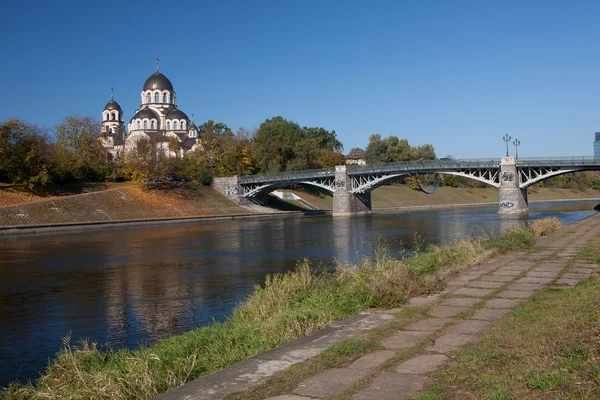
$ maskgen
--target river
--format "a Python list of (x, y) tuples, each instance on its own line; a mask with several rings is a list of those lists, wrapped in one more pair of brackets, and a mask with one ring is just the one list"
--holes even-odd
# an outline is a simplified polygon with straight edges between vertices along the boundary
[(287, 217), (267, 219), (215, 221), (202, 224), (184, 224), (31, 236), (16, 236), (0, 239), (0, 388), (13, 380), (35, 379), (61, 346), (62, 338), (70, 333), (73, 343), (85, 336), (102, 345), (135, 347), (220, 320), (253, 291), (254, 285), (263, 283), (265, 275), (293, 269), (298, 259), (309, 258), (315, 265), (352, 264), (360, 257), (371, 255), (376, 246), (384, 246), (393, 256), (412, 251), (416, 245), (436, 244), (474, 235), (493, 235), (513, 225), (548, 216), (556, 216), (568, 224), (592, 214), (595, 201), (553, 202), (531, 204), (531, 211), (528, 217), (500, 217), (495, 206), (491, 206), (405, 213), (378, 213), (368, 216), (346, 218), (318, 217)]

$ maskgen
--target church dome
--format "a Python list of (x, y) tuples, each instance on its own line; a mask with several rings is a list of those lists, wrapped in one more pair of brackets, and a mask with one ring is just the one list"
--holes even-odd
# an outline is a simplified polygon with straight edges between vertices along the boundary
[(145, 119), (143, 118), (152, 119), (159, 119), (156, 113), (152, 110), (148, 108), (144, 108), (136, 113), (132, 118), (131, 121), (135, 120), (136, 119)]
[(156, 90), (154, 89), (163, 90), (174, 91), (173, 86), (169, 79), (161, 73), (157, 71), (148, 78), (144, 84), (143, 91), (150, 90)]
[(122, 110), (120, 106), (116, 101), (112, 100), (108, 102), (104, 108), (105, 111), (109, 110), (122, 111)]
[(187, 115), (183, 112), (180, 110), (176, 108), (174, 108), (167, 114), (166, 119), (170, 120), (173, 119), (178, 119), (176, 120), (184, 119), (187, 121), (189, 121), (189, 119)]

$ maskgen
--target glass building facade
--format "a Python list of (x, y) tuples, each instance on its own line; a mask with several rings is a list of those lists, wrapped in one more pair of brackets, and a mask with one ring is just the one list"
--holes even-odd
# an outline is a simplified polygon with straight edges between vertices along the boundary
[(600, 158), (600, 132), (596, 132), (595, 134), (594, 151), (594, 155), (596, 158)]

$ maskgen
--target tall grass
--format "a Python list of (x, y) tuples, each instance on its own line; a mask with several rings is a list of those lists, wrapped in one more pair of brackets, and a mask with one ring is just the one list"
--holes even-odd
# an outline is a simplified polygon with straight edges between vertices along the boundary
[(66, 337), (63, 348), (42, 376), (34, 383), (13, 383), (0, 393), (1, 399), (143, 399), (148, 398), (322, 328), (333, 322), (373, 307), (396, 307), (411, 297), (432, 293), (443, 289), (448, 276), (481, 262), (500, 251), (523, 248), (530, 245), (535, 238), (559, 229), (561, 224), (554, 219), (550, 221), (537, 221), (530, 226), (512, 230), (498, 238), (489, 240), (474, 239), (443, 246), (432, 246), (422, 253), (402, 260), (390, 258), (384, 250), (377, 251), (374, 257), (364, 259), (354, 267), (339, 267), (334, 271), (315, 271), (307, 260), (302, 260), (293, 272), (268, 276), (263, 286), (256, 286), (254, 294), (234, 310), (225, 321), (164, 340), (148, 348), (99, 351), (95, 343), (81, 342), (74, 347)]

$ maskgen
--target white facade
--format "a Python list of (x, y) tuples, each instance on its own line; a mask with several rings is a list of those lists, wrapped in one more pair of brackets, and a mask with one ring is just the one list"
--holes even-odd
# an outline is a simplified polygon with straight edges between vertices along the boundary
[[(101, 142), (115, 156), (122, 152), (126, 152), (134, 149), (139, 141), (144, 139), (153, 143), (168, 156), (180, 156), (200, 146), (198, 129), (192, 120), (183, 112), (177, 108), (176, 95), (170, 80), (160, 73), (157, 66), (157, 71), (146, 80), (141, 95), (141, 105), (129, 122), (126, 131), (121, 107), (114, 99), (114, 94), (102, 112)], [(178, 143), (179, 150), (173, 150), (172, 142)]]

